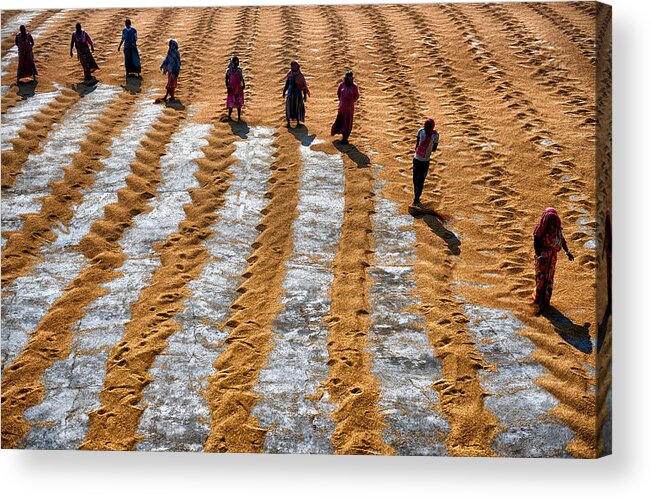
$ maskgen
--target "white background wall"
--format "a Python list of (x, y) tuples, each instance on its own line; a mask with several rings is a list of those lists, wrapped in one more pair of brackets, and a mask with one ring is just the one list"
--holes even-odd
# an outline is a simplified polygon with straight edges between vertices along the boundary
[[(615, 248), (614, 371), (614, 456), (596, 461), (470, 459), (404, 457), (400, 458), (171, 454), (18, 451), (0, 450), (0, 492), (4, 496), (128, 497), (217, 496), (315, 497), (326, 496), (430, 496), (464, 498), (469, 496), (546, 498), (619, 496), (624, 497), (651, 496), (651, 461), (649, 364), (651, 325), (647, 314), (650, 308), (651, 262), (650, 176), (651, 110), (649, 104), (651, 10), (646, 0), (609, 0), (614, 8), (614, 206), (613, 212)], [(287, 4), (288, 0), (236, 0), (206, 1), (136, 0), (54, 1), (15, 0), (2, 2), (2, 8), (160, 6), (202, 5)], [(304, 0), (299, 3), (342, 3), (325, 0), (319, 2)]]

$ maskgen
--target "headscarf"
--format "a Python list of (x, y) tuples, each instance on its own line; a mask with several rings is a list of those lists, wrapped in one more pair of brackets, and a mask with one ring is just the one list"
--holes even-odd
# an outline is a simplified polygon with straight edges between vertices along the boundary
[(21, 25), (17, 34), (15, 42), (19, 46), (19, 50), (30, 49), (31, 45), (30, 41), (32, 38), (30, 33), (26, 29), (24, 25)]
[(300, 69), (300, 65), (297, 60), (293, 60), (290, 65), (291, 69), (287, 74), (286, 78), (294, 77), (295, 83), (301, 92), (305, 92), (309, 96), (311, 96), (306, 80)]
[(562, 244), (563, 236), (561, 220), (557, 212), (554, 208), (548, 207), (543, 213), (533, 233), (534, 236), (540, 238), (545, 246), (560, 250)]
[[(424, 129), (426, 133), (425, 139), (420, 142), (416, 152), (419, 157), (425, 157), (426, 151), (427, 151), (433, 136), (437, 132), (434, 128), (435, 122), (433, 118), (427, 118), (425, 122)], [(428, 133), (428, 127), (431, 123), (431, 129)]]
[(344, 74), (343, 78), (343, 82), (347, 85), (351, 85), (354, 84), (354, 76), (352, 71), (348, 71)]
[(73, 38), (74, 36), (76, 46), (81, 46), (88, 45), (92, 43), (92, 38), (82, 29), (80, 24), (78, 23), (76, 26), (75, 32), (73, 32)]
[[(229, 62), (226, 74), (229, 75), (233, 73), (235, 71), (240, 69), (239, 66), (239, 58), (235, 57), (233, 57)], [(237, 68), (235, 67), (234, 62), (235, 58), (238, 62), (238, 64)]]
[(181, 58), (180, 53), (178, 48), (178, 44), (176, 40), (170, 40), (168, 51), (165, 59), (161, 65), (164, 75), (168, 71), (174, 76), (178, 76), (180, 72), (181, 64)]

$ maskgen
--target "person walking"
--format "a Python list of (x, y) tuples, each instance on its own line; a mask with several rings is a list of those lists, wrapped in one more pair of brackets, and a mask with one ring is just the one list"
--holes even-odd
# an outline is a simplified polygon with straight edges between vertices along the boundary
[(538, 311), (544, 310), (550, 303), (552, 293), (557, 255), (561, 248), (564, 250), (569, 260), (573, 262), (574, 258), (569, 250), (563, 235), (561, 220), (555, 208), (548, 207), (543, 213), (534, 230), (535, 272), (535, 288), (531, 298), (538, 307)]
[(305, 78), (301, 71), (299, 63), (295, 60), (290, 63), (290, 71), (287, 73), (285, 85), (283, 91), (283, 97), (286, 97), (286, 101), (285, 110), (288, 129), (291, 125), (290, 120), (296, 120), (296, 127), (298, 128), (301, 122), (305, 122), (305, 107), (304, 103), (310, 94), (310, 92)]
[(166, 57), (160, 67), (162, 71), (163, 75), (167, 74), (168, 78), (166, 89), (166, 93), (164, 99), (162, 100), (167, 101), (168, 95), (173, 102), (175, 99), (175, 92), (178, 82), (178, 77), (180, 73), (181, 63), (181, 58), (177, 41), (172, 39), (168, 44), (168, 51)]
[(235, 55), (231, 60), (227, 69), (225, 79), (227, 94), (228, 119), (231, 120), (231, 117), (233, 108), (237, 108), (238, 118), (239, 122), (241, 119), (241, 109), (244, 103), (244, 95), (245, 83), (242, 71), (239, 65), (239, 58)]
[(139, 52), (137, 46), (138, 35), (136, 29), (132, 27), (131, 20), (126, 18), (125, 23), (125, 27), (122, 32), (121, 40), (117, 50), (119, 52), (124, 43), (124, 60), (126, 76), (132, 74), (136, 74), (140, 79), (141, 67)]
[(423, 127), (417, 132), (416, 145), (413, 161), (413, 176), (414, 196), (413, 205), (417, 207), (420, 205), (420, 198), (424, 187), (424, 183), (427, 176), (430, 164), (430, 155), (437, 150), (439, 139), (439, 135), (435, 128), (435, 121), (431, 118), (427, 118)]
[(24, 25), (19, 26), (19, 32), (15, 38), (15, 42), (18, 52), (17, 85), (22, 78), (32, 77), (34, 82), (36, 82), (37, 70), (35, 64), (33, 52), (34, 41), (32, 36), (26, 29)]
[(78, 58), (83, 69), (84, 73), (84, 79), (87, 81), (91, 79), (91, 73), (99, 68), (92, 54), (94, 51), (94, 44), (92, 39), (89, 34), (82, 30), (81, 24), (77, 22), (75, 31), (72, 35), (70, 45), (70, 58), (73, 54), (73, 47), (76, 49)]
[(358, 86), (354, 82), (354, 76), (352, 70), (345, 73), (341, 83), (338, 88), (337, 94), (339, 99), (338, 113), (336, 119), (331, 128), (331, 135), (342, 134), (341, 144), (348, 144), (348, 139), (352, 130), (354, 114), (355, 103), (359, 98)]

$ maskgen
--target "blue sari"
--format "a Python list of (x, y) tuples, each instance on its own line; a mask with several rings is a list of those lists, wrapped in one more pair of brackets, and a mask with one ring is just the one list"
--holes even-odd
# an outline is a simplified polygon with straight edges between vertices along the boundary
[(122, 39), (124, 42), (124, 55), (125, 69), (127, 74), (132, 73), (141, 73), (141, 66), (138, 49), (136, 44), (137, 40), (137, 32), (135, 28), (131, 27), (132, 28), (124, 28), (122, 34)]

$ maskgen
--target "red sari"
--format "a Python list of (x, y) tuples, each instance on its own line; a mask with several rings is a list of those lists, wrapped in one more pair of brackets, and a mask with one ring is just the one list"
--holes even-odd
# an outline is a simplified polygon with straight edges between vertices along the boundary
[(24, 38), (21, 33), (16, 34), (15, 42), (18, 48), (18, 54), (19, 58), (18, 62), (17, 79), (37, 76), (37, 72), (34, 60), (33, 50), (32, 47), (34, 42), (31, 34), (27, 32)]
[(537, 247), (536, 251), (535, 268), (535, 277), (536, 283), (532, 298), (535, 303), (544, 306), (549, 305), (551, 299), (558, 252), (562, 248), (567, 247), (563, 234), (560, 217), (554, 208), (547, 208), (544, 212), (534, 231), (534, 242)]
[(353, 83), (348, 84), (344, 81), (339, 86), (338, 90), (339, 104), (337, 117), (331, 129), (331, 135), (342, 134), (343, 141), (347, 141), (352, 130), (355, 104), (359, 97), (358, 86)]

